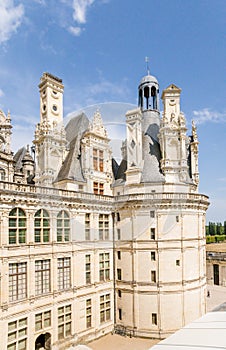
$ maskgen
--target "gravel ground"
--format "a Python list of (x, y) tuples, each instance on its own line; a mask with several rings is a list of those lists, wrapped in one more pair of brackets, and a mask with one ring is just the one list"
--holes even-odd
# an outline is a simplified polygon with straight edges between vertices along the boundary
[(219, 286), (215, 285), (208, 285), (207, 287), (207, 291), (209, 291), (210, 295), (211, 296), (207, 297), (207, 312), (211, 311), (218, 306), (226, 302), (226, 287)]
[(153, 346), (159, 342), (159, 340), (155, 339), (132, 338), (122, 336), (115, 334), (113, 335), (109, 334), (101, 338), (90, 343), (87, 345), (93, 350), (144, 350), (150, 349)]

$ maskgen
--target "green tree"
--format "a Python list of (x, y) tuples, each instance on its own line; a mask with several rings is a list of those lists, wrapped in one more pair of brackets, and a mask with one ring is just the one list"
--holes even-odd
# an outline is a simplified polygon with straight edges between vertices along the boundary
[(222, 233), (222, 224), (218, 222), (216, 225), (216, 235), (221, 235)]
[(216, 235), (216, 224), (212, 222), (209, 222), (209, 234), (212, 236)]
[(226, 235), (226, 221), (224, 221), (224, 235)]

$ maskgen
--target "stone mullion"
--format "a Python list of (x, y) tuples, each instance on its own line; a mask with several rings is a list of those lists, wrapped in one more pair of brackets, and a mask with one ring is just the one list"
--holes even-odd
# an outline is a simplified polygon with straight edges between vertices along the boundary
[(2, 246), (10, 244), (9, 243), (9, 226), (8, 221), (9, 215), (8, 217), (9, 212), (8, 210), (4, 210), (4, 212), (2, 214), (2, 218), (0, 222), (1, 224), (1, 228), (0, 226), (1, 232), (1, 244)]
[(51, 288), (53, 292), (53, 293), (57, 293), (58, 291), (58, 277), (57, 260), (57, 254), (53, 254), (52, 260), (51, 263)]
[(0, 263), (1, 267), (0, 284), (1, 287), (0, 292), (0, 302), (2, 310), (5, 310), (5, 307), (8, 305), (9, 301), (9, 263), (7, 258), (3, 258)]
[(56, 243), (57, 241), (57, 214), (54, 210), (54, 212), (50, 213), (50, 242)]
[(27, 238), (26, 242), (29, 244), (34, 244), (34, 218), (35, 210), (27, 210), (27, 223), (26, 221), (27, 229)]

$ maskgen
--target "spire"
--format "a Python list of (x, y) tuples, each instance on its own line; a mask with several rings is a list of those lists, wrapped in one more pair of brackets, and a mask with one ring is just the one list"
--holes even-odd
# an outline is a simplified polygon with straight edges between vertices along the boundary
[(150, 57), (146, 56), (145, 59), (147, 71), (147, 75), (150, 75), (150, 71), (149, 62), (149, 58)]

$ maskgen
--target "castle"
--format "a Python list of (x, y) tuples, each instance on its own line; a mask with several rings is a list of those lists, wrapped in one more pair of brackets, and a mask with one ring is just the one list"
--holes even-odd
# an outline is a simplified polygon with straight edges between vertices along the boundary
[(141, 79), (138, 89), (138, 107), (126, 113), (126, 139), (122, 145), (122, 159), (119, 165), (113, 157), (108, 136), (100, 112), (96, 111), (91, 122), (83, 112), (71, 118), (67, 125), (63, 125), (63, 84), (60, 78), (44, 72), (39, 83), (40, 99), (40, 122), (36, 127), (31, 156), (29, 148), (22, 148), (14, 154), (11, 149), (12, 118), (0, 111), (0, 189), (1, 203), (0, 236), (0, 337), (3, 350), (29, 350), (42, 348), (56, 350), (63, 350), (82, 341), (88, 341), (113, 331), (141, 337), (164, 338), (205, 313), (206, 276), (205, 259), (205, 213), (208, 207), (208, 197), (199, 193), (198, 142), (196, 127), (192, 125), (191, 136), (187, 135), (186, 120), (180, 108), (181, 89), (172, 83), (162, 93), (163, 113), (160, 117), (159, 85), (157, 79), (149, 73)]

